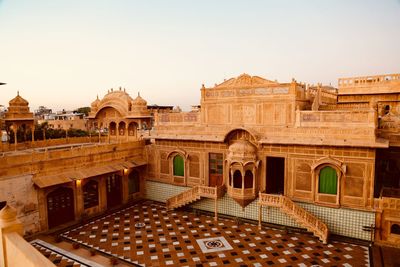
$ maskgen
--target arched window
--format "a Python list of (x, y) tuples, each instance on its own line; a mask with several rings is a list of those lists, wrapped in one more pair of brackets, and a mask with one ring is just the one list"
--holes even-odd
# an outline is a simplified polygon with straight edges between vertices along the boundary
[(234, 173), (233, 178), (233, 187), (236, 188), (242, 188), (242, 176), (240, 171), (238, 170), (237, 169)]
[(125, 122), (120, 122), (118, 128), (119, 135), (121, 136), (125, 135), (125, 129), (126, 125)]
[(319, 193), (329, 194), (333, 194), (333, 195), (337, 194), (337, 174), (335, 169), (331, 167), (328, 166), (321, 169), (319, 175)]
[(83, 195), (84, 205), (84, 209), (87, 209), (98, 205), (99, 204), (98, 189), (98, 182), (94, 180), (91, 180), (83, 185)]
[(389, 114), (390, 110), (390, 106), (388, 105), (387, 104), (384, 108), (384, 115), (385, 115)]
[(173, 172), (174, 176), (184, 176), (184, 160), (180, 155), (176, 155), (173, 159)]
[(131, 136), (135, 136), (136, 134), (137, 128), (137, 124), (135, 122), (131, 122), (130, 124), (129, 122), (128, 129), (128, 135)]
[(116, 124), (115, 122), (111, 122), (109, 126), (110, 134), (110, 135), (115, 136), (116, 134), (117, 126), (116, 128)]
[(246, 170), (244, 180), (244, 188), (253, 188), (253, 174), (250, 170)]
[(128, 188), (129, 194), (131, 194), (135, 193), (140, 192), (140, 177), (138, 171), (133, 170), (129, 175), (128, 180)]
[(391, 234), (395, 234), (400, 235), (400, 225), (398, 224), (393, 224), (391, 227)]

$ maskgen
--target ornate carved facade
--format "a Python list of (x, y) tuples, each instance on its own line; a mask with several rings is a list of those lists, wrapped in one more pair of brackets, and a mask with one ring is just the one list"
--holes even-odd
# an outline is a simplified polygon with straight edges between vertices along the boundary
[[(258, 197), (258, 191), (270, 194), (281, 194), (295, 201), (311, 203), (318, 206), (370, 211), (375, 211), (377, 203), (383, 200), (374, 196), (374, 190), (381, 190), (386, 186), (380, 180), (380, 176), (375, 167), (380, 160), (376, 155), (376, 150), (388, 151), (398, 145), (399, 131), (397, 110), (400, 93), (400, 75), (392, 75), (343, 79), (339, 79), (339, 89), (319, 84), (315, 87), (294, 81), (287, 83), (280, 83), (255, 76), (244, 74), (209, 88), (201, 87), (201, 109), (196, 112), (165, 113), (155, 118), (155, 128), (150, 135), (154, 143), (148, 147), (149, 158), (147, 179), (160, 182), (188, 186), (200, 185), (207, 186), (215, 186), (212, 158), (217, 155), (224, 159), (221, 171), (227, 194), (244, 208)], [(177, 178), (173, 171), (173, 162), (166, 156), (173, 151), (184, 151), (184, 177)], [(200, 171), (196, 177), (190, 177), (192, 157), (198, 159)], [(377, 232), (390, 233), (379, 215), (375, 224)], [(386, 225), (400, 224), (400, 217), (391, 216), (392, 221)], [(377, 240), (388, 241), (390, 234), (380, 236), (376, 235)], [(397, 188), (400, 188), (399, 178), (390, 178), (397, 180)], [(395, 172), (400, 178), (400, 171)]]
[(139, 95), (133, 100), (125, 90), (126, 89), (119, 88), (119, 90), (115, 90), (111, 89), (101, 100), (97, 97), (95, 101), (91, 105), (91, 111), (88, 118), (89, 120), (90, 128), (97, 130), (100, 132), (107, 132), (108, 134), (109, 140), (114, 140), (123, 141), (134, 140), (138, 138), (138, 130), (142, 129), (146, 129), (151, 126), (151, 118), (149, 110), (147, 108), (147, 102)]
[[(259, 219), (261, 223), (263, 206), (272, 206), (290, 214), (298, 223), (313, 230), (314, 234), (326, 243), (329, 232), (368, 239), (369, 235), (361, 234), (363, 226), (375, 225), (375, 240), (395, 244), (400, 240), (400, 164), (400, 129), (399, 125), (400, 75), (387, 75), (339, 79), (339, 89), (324, 85), (310, 86), (293, 80), (287, 83), (282, 83), (244, 74), (209, 88), (201, 87), (201, 107), (189, 112), (175, 111), (154, 113), (154, 125), (145, 141), (139, 141), (137, 130), (150, 127), (152, 120), (146, 101), (139, 96), (133, 100), (123, 89), (109, 91), (102, 100), (98, 98), (91, 104), (90, 127), (108, 135), (105, 139), (99, 136), (100, 144), (81, 142), (75, 146), (71, 144), (8, 154), (5, 161), (0, 161), (0, 182), (3, 189), (18, 181), (26, 193), (22, 196), (16, 191), (11, 199), (24, 198), (18, 210), (26, 216), (24, 223), (36, 222), (31, 231), (44, 230), (65, 222), (100, 213), (135, 198), (150, 197), (149, 192), (162, 192), (170, 187), (176, 190), (173, 197), (164, 200), (169, 208), (175, 208), (203, 198), (213, 198), (216, 218), (218, 203), (223, 201), (224, 213), (234, 216), (241, 210), (243, 217), (255, 219), (253, 214), (246, 214), (248, 208), (256, 202), (260, 208)], [(10, 105), (10, 115), (15, 111), (14, 106), (18, 106), (23, 113), (30, 114), (27, 102), (17, 97)], [(351, 218), (355, 214), (366, 214), (366, 223), (360, 225)], [(335, 214), (351, 214), (345, 219), (338, 219)], [(61, 209), (55, 203), (69, 203)]]

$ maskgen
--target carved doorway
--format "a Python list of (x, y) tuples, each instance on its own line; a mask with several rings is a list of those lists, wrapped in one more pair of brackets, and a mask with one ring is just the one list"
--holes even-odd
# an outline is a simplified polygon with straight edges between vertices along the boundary
[(116, 174), (112, 174), (107, 177), (106, 181), (107, 191), (107, 208), (111, 208), (121, 204), (122, 200), (121, 176)]
[(47, 201), (48, 221), (48, 225), (50, 229), (54, 227), (70, 221), (74, 221), (74, 207), (73, 190), (70, 188), (60, 187), (47, 195)]
[(267, 157), (267, 162), (266, 183), (266, 193), (269, 194), (284, 194), (284, 183), (285, 163), (285, 159), (281, 157)]

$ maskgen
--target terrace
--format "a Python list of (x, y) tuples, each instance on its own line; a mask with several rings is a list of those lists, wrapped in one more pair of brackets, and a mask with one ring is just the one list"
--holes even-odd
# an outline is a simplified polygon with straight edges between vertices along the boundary
[(264, 226), (260, 230), (255, 222), (238, 220), (226, 217), (221, 218), (215, 221), (212, 215), (204, 214), (191, 210), (168, 211), (163, 203), (151, 201), (143, 201), (60, 232), (61, 237), (75, 246), (79, 245), (83, 248), (93, 251), (107, 258), (112, 258), (121, 266), (268, 266), (272, 265), (281, 266), (309, 266), (313, 265), (328, 266), (369, 266), (369, 252), (366, 246), (334, 241), (326, 245), (322, 244), (317, 238), (307, 234)]

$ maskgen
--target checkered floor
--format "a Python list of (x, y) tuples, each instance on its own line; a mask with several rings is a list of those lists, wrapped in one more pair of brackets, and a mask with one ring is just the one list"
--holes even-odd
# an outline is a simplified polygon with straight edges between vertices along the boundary
[(62, 234), (66, 238), (93, 248), (126, 261), (146, 266), (267, 266), (271, 265), (280, 266), (309, 266), (313, 265), (330, 266), (369, 266), (368, 247), (344, 243), (334, 242), (324, 245), (312, 236), (295, 233), (287, 233), (281, 230), (266, 228), (258, 230), (258, 226), (246, 223), (239, 225), (233, 220), (220, 219), (216, 222), (212, 217), (179, 211), (167, 212), (164, 205), (150, 201), (146, 201), (83, 225)]

